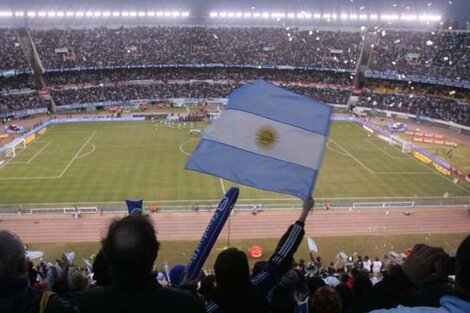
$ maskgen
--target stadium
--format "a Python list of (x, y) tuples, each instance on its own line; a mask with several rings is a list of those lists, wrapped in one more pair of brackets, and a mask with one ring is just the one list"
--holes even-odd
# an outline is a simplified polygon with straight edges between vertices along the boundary
[[(470, 56), (469, 4), (448, 1), (439, 4), (426, 1), (334, 1), (330, 4), (282, 3), (216, 3), (201, 1), (182, 1), (178, 6), (141, 0), (118, 5), (105, 1), (66, 3), (59, 1), (6, 1), (0, 8), (0, 312), (375, 312), (470, 312), (470, 262)], [(255, 144), (244, 143), (253, 134)], [(298, 182), (309, 182), (309, 188), (301, 187)]]

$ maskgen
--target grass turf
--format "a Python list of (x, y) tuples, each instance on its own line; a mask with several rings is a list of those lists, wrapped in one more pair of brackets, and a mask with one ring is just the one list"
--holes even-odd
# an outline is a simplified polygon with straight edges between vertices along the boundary
[[(355, 252), (362, 256), (367, 255), (371, 257), (381, 257), (390, 251), (402, 252), (417, 243), (424, 243), (435, 246), (441, 247), (449, 253), (455, 253), (458, 246), (467, 234), (433, 234), (425, 233), (421, 235), (370, 236), (340, 237), (322, 237), (314, 238), (319, 248), (319, 254), (322, 258), (324, 264), (335, 261), (336, 254), (342, 250), (351, 256)], [(98, 252), (100, 247), (99, 243), (49, 243), (45, 244), (28, 244), (29, 250), (37, 250), (45, 252), (45, 260), (56, 260), (62, 253), (72, 251), (76, 253), (76, 264), (83, 266), (82, 258), (88, 258)], [(197, 241), (163, 241), (156, 264), (160, 269), (163, 261), (169, 262), (170, 266), (177, 264), (187, 264), (196, 246)], [(267, 259), (272, 254), (279, 239), (251, 239), (249, 240), (231, 240), (230, 245), (247, 252), (252, 245), (260, 245), (263, 249), (263, 259)], [(205, 268), (212, 268), (217, 256), (227, 246), (227, 238), (219, 238), (206, 263)], [(309, 260), (306, 238), (304, 239), (295, 256), (296, 260), (302, 259)], [(251, 259), (249, 264), (253, 265), (256, 260)]]
[[(0, 164), (0, 207), (15, 207), (19, 204), (36, 207), (59, 207), (78, 205), (92, 206), (102, 202), (115, 202), (100, 205), (112, 207), (123, 206), (124, 198), (142, 198), (149, 201), (156, 201), (160, 206), (182, 204), (189, 206), (195, 203), (216, 202), (228, 187), (235, 184), (206, 175), (184, 170), (184, 166), (189, 154), (197, 145), (200, 137), (189, 134), (189, 123), (183, 128), (168, 128), (157, 122), (95, 122), (83, 123), (58, 124), (49, 128), (45, 135), (41, 135), (24, 149), (19, 149), (17, 156)], [(332, 126), (325, 156), (315, 190), (315, 198), (331, 202), (350, 201), (354, 202), (432, 199), (442, 201), (444, 193), (449, 193), (448, 201), (455, 197), (469, 201), (470, 185), (466, 183), (456, 184), (433, 169), (365, 131), (357, 124), (346, 122), (334, 122)], [(288, 196), (241, 186), (239, 203), (283, 203), (300, 204), (299, 200)], [(202, 129), (203, 123), (192, 127)]]

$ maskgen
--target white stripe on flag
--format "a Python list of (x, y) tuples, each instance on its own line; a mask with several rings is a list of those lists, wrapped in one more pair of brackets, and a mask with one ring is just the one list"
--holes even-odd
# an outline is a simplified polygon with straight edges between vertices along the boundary
[[(303, 166), (309, 168), (318, 169), (321, 161), (324, 143), (326, 139), (324, 136), (293, 126), (262, 117), (257, 115), (241, 111), (228, 109), (221, 114), (220, 118), (206, 128), (203, 135), (203, 139), (205, 139), (229, 145), (243, 150)], [(268, 130), (272, 135), (273, 141), (263, 146), (259, 141), (259, 135), (264, 130)]]

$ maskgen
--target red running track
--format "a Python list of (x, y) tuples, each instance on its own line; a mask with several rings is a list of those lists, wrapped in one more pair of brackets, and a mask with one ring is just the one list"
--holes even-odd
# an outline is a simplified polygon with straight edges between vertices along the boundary
[[(411, 217), (403, 215), (404, 209), (378, 209), (314, 211), (309, 217), (306, 226), (306, 233), (310, 236), (334, 236), (379, 235), (441, 233), (463, 233), (470, 232), (470, 218), (467, 214), (468, 209), (462, 207), (458, 208), (427, 208), (413, 209)], [(24, 242), (30, 243), (39, 242), (91, 242), (100, 240), (106, 233), (107, 227), (112, 219), (119, 216), (82, 215), (80, 219), (75, 219), (71, 216), (18, 216), (0, 217), (0, 228), (11, 230), (20, 236)], [(300, 213), (298, 210), (264, 211), (255, 216), (248, 212), (235, 212), (230, 219), (231, 238), (237, 239), (252, 238), (277, 238), (282, 235), (288, 225), (294, 222)], [(213, 212), (197, 212), (171, 213), (161, 213), (151, 216), (157, 228), (159, 240), (199, 240), (211, 217)], [(224, 228), (222, 235), (227, 234), (228, 224)]]

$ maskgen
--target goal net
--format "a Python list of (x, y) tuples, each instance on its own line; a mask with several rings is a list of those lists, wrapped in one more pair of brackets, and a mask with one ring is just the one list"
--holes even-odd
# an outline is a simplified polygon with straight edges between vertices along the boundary
[(12, 143), (5, 148), (5, 157), (8, 158), (12, 158), (16, 156), (18, 152), (19, 149), (23, 149), (26, 148), (26, 144), (24, 139), (18, 141), (16, 141)]

